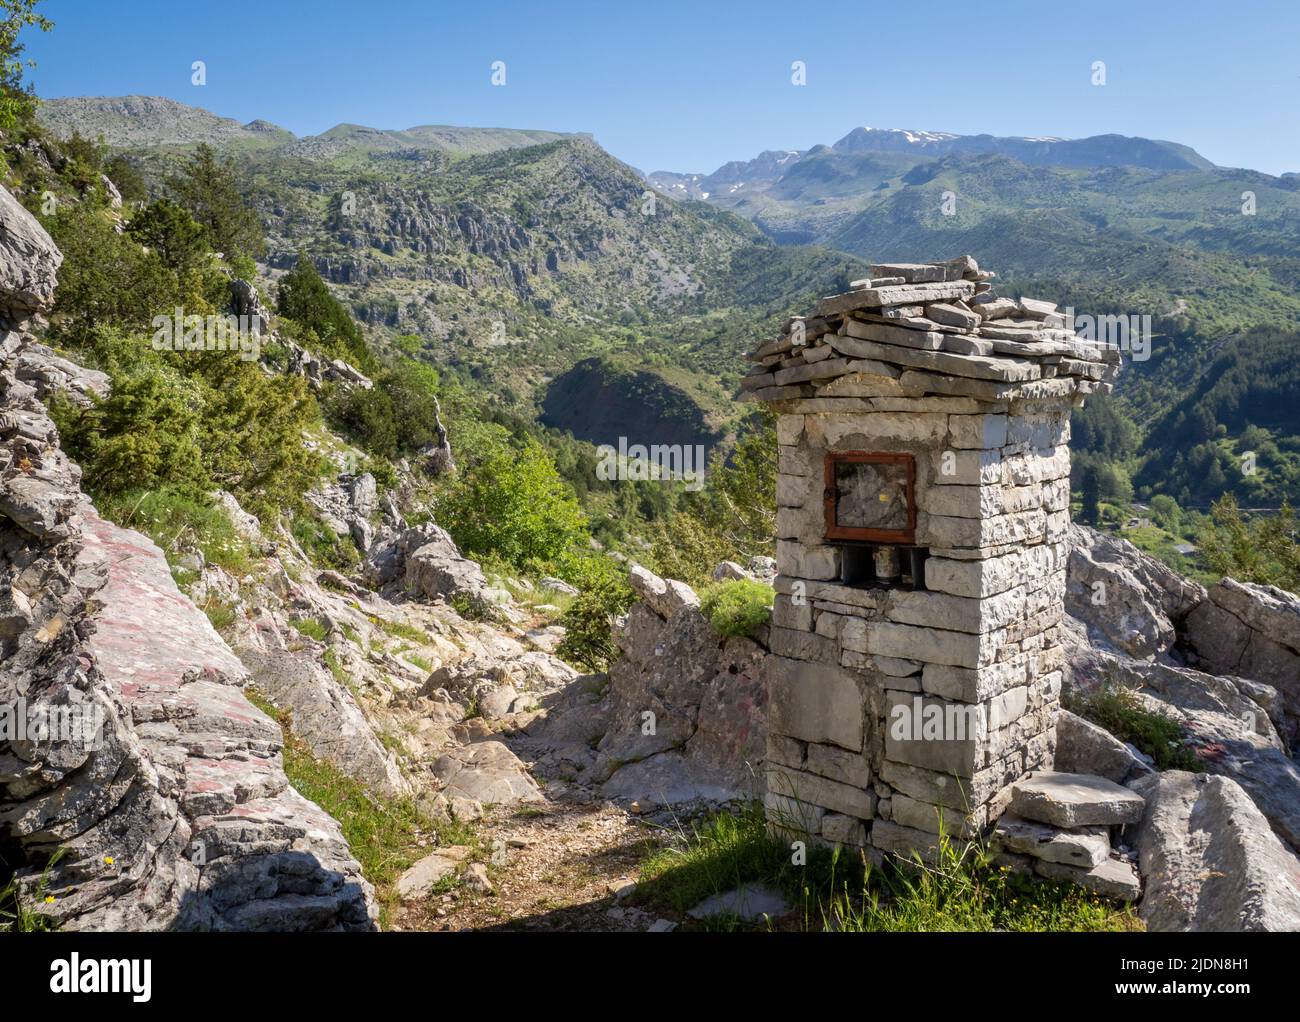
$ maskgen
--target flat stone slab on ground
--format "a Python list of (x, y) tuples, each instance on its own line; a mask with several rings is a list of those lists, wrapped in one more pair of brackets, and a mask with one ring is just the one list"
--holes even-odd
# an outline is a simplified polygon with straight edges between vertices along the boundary
[(1053, 826), (1004, 814), (997, 824), (995, 839), (1001, 848), (1009, 852), (1029, 855), (1039, 859), (1088, 868), (1098, 866), (1108, 858), (1110, 850), (1109, 837), (1105, 827), (1090, 827), (1072, 831), (1059, 829)]
[(397, 891), (403, 901), (417, 900), (427, 896), (438, 882), (456, 871), (461, 862), (470, 854), (471, 850), (464, 846), (451, 846), (442, 848), (419, 860), (400, 877), (397, 883)]
[(1122, 859), (1110, 858), (1090, 869), (1039, 859), (1035, 860), (1035, 872), (1049, 879), (1073, 883), (1101, 896), (1127, 902), (1137, 901), (1141, 893), (1141, 882), (1135, 867)]
[(1141, 796), (1113, 782), (1099, 776), (1036, 770), (1014, 785), (1010, 811), (1017, 816), (1065, 828), (1074, 828), (1095, 825), (1116, 825), (1140, 822), (1145, 812), (1145, 801)]
[(784, 915), (791, 907), (780, 893), (763, 885), (746, 883), (734, 889), (713, 895), (688, 910), (687, 915), (697, 920), (722, 915), (734, 916), (745, 921), (757, 921), (765, 916), (774, 917)]

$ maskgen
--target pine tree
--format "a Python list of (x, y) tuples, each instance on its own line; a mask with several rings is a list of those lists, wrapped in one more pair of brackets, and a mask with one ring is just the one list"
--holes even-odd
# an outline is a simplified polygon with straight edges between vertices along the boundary
[(265, 243), (260, 222), (254, 211), (244, 203), (232, 160), (219, 158), (211, 146), (204, 143), (199, 145), (188, 163), (169, 182), (170, 187), (180, 201), (207, 231), (213, 248), (223, 254), (228, 261), (241, 257), (257, 259), (265, 254)]

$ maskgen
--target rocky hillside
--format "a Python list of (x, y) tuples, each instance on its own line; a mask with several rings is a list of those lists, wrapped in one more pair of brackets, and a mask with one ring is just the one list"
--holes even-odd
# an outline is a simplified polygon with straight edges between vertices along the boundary
[[(315, 532), (294, 531), (271, 507), (261, 521), (224, 490), (211, 495), (251, 555), (219, 564), (185, 528), (166, 536), (167, 550), (101, 516), (86, 498), (44, 402), (55, 397), (84, 407), (108, 392), (110, 379), (42, 346), (32, 335), (54, 292), (61, 256), (43, 230), (7, 193), (1, 194), (0, 311), (4, 317), (0, 466), (0, 550), (7, 592), (0, 702), (94, 719), (98, 738), (6, 735), (0, 747), (0, 855), (18, 871), (19, 898), (64, 928), (335, 929), (486, 927), (500, 923), (559, 928), (669, 929), (705, 909), (668, 910), (629, 894), (641, 849), (671, 846), (683, 817), (762, 796), (767, 754), (767, 625), (723, 632), (709, 603), (684, 584), (629, 564), (626, 579), (636, 600), (613, 624), (614, 656), (607, 672), (582, 675), (561, 657), (560, 604), (581, 597), (570, 585), (472, 561), (412, 496), (423, 480), (400, 458), (382, 491), (358, 450), (317, 426), (304, 438), (328, 468), (303, 494)], [(1291, 754), (1300, 731), (1300, 602), (1283, 590), (1225, 580), (1207, 589), (1100, 532), (1074, 530), (1067, 591), (1072, 624), (1067, 713), (1058, 719), (1056, 769), (1096, 777), (1122, 812), (1105, 818), (1106, 833), (1000, 824), (993, 836), (1008, 864), (1050, 877), (1075, 876), (1055, 854), (1085, 854), (1124, 874), (1101, 893), (1133, 902), (1150, 929), (1281, 929), (1299, 926), (1300, 773)], [(283, 368), (364, 393), (374, 384), (341, 361), (309, 361), (292, 345)], [(721, 564), (715, 575), (769, 595), (771, 563)], [(505, 154), (534, 169), (574, 143), (566, 140)], [(234, 304), (264, 322), (249, 288), (233, 283)], [(355, 555), (325, 567), (320, 554), (345, 544)], [(842, 762), (801, 765), (830, 782)], [(1012, 806), (1058, 796), (1012, 791)], [(875, 823), (900, 824), (888, 799)], [(666, 414), (693, 427), (686, 404)], [(572, 411), (591, 380), (567, 392)]]
[(667, 363), (717, 378), (727, 374), (758, 321), (779, 317), (796, 297), (819, 294), (859, 273), (859, 260), (819, 250), (777, 248), (745, 220), (694, 202), (678, 203), (653, 192), (638, 173), (609, 155), (586, 136), (537, 131), (420, 126), (396, 132), (343, 124), (317, 136), (295, 138), (230, 121), (165, 100), (132, 98), (56, 100), (42, 106), (41, 119), (56, 135), (104, 133), (158, 192), (194, 143), (208, 142), (235, 159), (245, 194), (258, 211), (266, 236), (264, 291), (305, 252), (377, 343), (415, 334), (431, 361), (464, 370), (533, 417), (544, 383), (585, 358), (622, 351), (643, 362)]
[(245, 669), (190, 600), (179, 592), (161, 552), (148, 539), (103, 521), (79, 489), (80, 470), (64, 456), (33, 379), (47, 383), (67, 378), (68, 363), (50, 365), (26, 331), (29, 317), (49, 307), (61, 256), (39, 224), (2, 188), (0, 210), (5, 247), (0, 277), (0, 307), (3, 311), (3, 478), (0, 482), (0, 543), (6, 607), (0, 703), (46, 731), (8, 733), (0, 747), (0, 829), (7, 863), (22, 862), (22, 898), (41, 894), (42, 912), (67, 929), (373, 929), (374, 897), (335, 822), (290, 786), (282, 769), (280, 728), (244, 698)]
[(67, 137), (76, 132), (91, 140), (102, 138), (108, 145), (122, 147), (165, 145), (190, 145), (202, 142), (217, 144), (278, 145), (293, 139), (292, 132), (264, 121), (253, 121), (246, 125), (163, 97), (144, 96), (52, 99), (42, 102), (40, 114), (42, 122), (59, 137)]

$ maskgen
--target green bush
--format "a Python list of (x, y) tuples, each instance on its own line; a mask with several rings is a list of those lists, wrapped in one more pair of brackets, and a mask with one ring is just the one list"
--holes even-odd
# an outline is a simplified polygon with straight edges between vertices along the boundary
[(614, 619), (625, 612), (634, 600), (634, 594), (618, 569), (593, 567), (591, 575), (579, 585), (580, 591), (562, 617), (561, 622), (565, 629), (565, 636), (557, 649), (558, 655), (586, 671), (595, 672), (606, 670), (617, 656), (617, 649), (613, 642), (611, 632)]
[(116, 338), (100, 353), (111, 378), (111, 396), (86, 409), (58, 399), (51, 406), (67, 450), (84, 468), (87, 489), (97, 498), (111, 498), (137, 491), (173, 488), (197, 498), (216, 489), (230, 489), (250, 511), (263, 516), (296, 507), (319, 475), (320, 457), (303, 446), (303, 431), (319, 420), (319, 411), (301, 378), (269, 377), (256, 365), (224, 352), (153, 353), (146, 338)]
[(346, 572), (354, 569), (360, 561), (360, 555), (355, 544), (350, 538), (340, 537), (322, 523), (319, 517), (304, 509), (296, 514), (290, 526), (290, 532), (314, 565)]
[(350, 439), (372, 455), (392, 459), (417, 452), (437, 439), (436, 424), (438, 416), (437, 387), (439, 378), (436, 371), (410, 360), (401, 360), (397, 365), (382, 372), (374, 379), (375, 387), (368, 389), (337, 390), (326, 402), (326, 413), (331, 422)]
[(211, 247), (229, 257), (259, 257), (265, 252), (265, 245), (260, 221), (255, 211), (245, 202), (233, 159), (219, 157), (210, 145), (201, 143), (176, 175), (169, 180), (168, 185), (205, 231)]
[(1173, 769), (1202, 773), (1206, 766), (1187, 744), (1188, 735), (1182, 724), (1174, 718), (1148, 708), (1138, 699), (1135, 692), (1117, 680), (1107, 678), (1095, 692), (1081, 694), (1076, 691), (1068, 692), (1063, 702), (1066, 708), (1105, 729), (1121, 741), (1129, 743), (1152, 758), (1157, 769), (1162, 771)]
[(158, 252), (147, 252), (131, 234), (118, 234), (107, 213), (69, 203), (61, 203), (55, 216), (42, 221), (63, 254), (51, 322), (53, 337), (61, 343), (76, 346), (85, 345), (96, 328), (114, 327), (127, 332), (148, 332), (156, 315), (172, 315), (175, 306), (184, 304), (179, 281)]
[(279, 314), (292, 320), (302, 332), (296, 339), (307, 346), (332, 357), (341, 357), (367, 372), (375, 369), (375, 360), (365, 340), (363, 332), (344, 306), (336, 300), (308, 257), (300, 253), (295, 267), (281, 278), (277, 298), (277, 310)]
[(475, 451), (476, 457), (439, 503), (434, 517), (448, 530), (462, 550), (481, 555), (494, 553), (518, 568), (549, 564), (572, 546), (586, 538), (586, 518), (544, 447), (532, 439), (508, 442), (499, 440), (489, 441), (486, 450)]
[(701, 595), (701, 610), (717, 634), (722, 637), (743, 636), (755, 638), (762, 627), (769, 622), (774, 601), (775, 592), (771, 587), (752, 580), (727, 580), (707, 587)]

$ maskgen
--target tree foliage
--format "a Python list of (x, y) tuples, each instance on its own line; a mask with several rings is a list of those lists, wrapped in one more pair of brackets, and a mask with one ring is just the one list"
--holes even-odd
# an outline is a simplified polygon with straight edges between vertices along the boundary
[(374, 369), (374, 360), (360, 328), (344, 306), (334, 298), (312, 262), (304, 253), (300, 253), (295, 268), (281, 278), (277, 298), (277, 310), (281, 316), (292, 319), (301, 332), (297, 339), (307, 347), (332, 357), (340, 357), (363, 369)]
[(210, 145), (202, 143), (197, 148), (191, 158), (168, 182), (170, 188), (207, 232), (211, 245), (230, 261), (240, 256), (255, 259), (264, 255), (265, 245), (261, 224), (256, 214), (244, 201), (233, 159), (219, 157)]
[(1226, 494), (1213, 505), (1210, 517), (1200, 536), (1200, 554), (1215, 572), (1238, 581), (1272, 585), (1300, 594), (1300, 546), (1297, 542), (1297, 523), (1294, 510), (1286, 503), (1276, 515), (1246, 516), (1231, 494)]
[(725, 559), (747, 560), (756, 555), (771, 555), (775, 539), (777, 446), (774, 414), (764, 406), (744, 421), (730, 459), (715, 458), (703, 491), (685, 496), (678, 510), (657, 524), (653, 552), (660, 573), (698, 585), (710, 580), (712, 568)]
[(8, 134), (19, 125), (32, 121), (37, 101), (29, 86), (24, 85), (24, 71), (30, 64), (22, 58), (24, 47), (18, 38), (24, 28), (35, 27), (42, 31), (49, 31), (54, 25), (35, 10), (41, 0), (0, 0), (0, 132)]
[(450, 492), (438, 504), (437, 517), (464, 550), (480, 554), (493, 553), (517, 567), (550, 564), (586, 536), (586, 518), (571, 491), (560, 476), (545, 449), (535, 441), (498, 435), (482, 443)]

